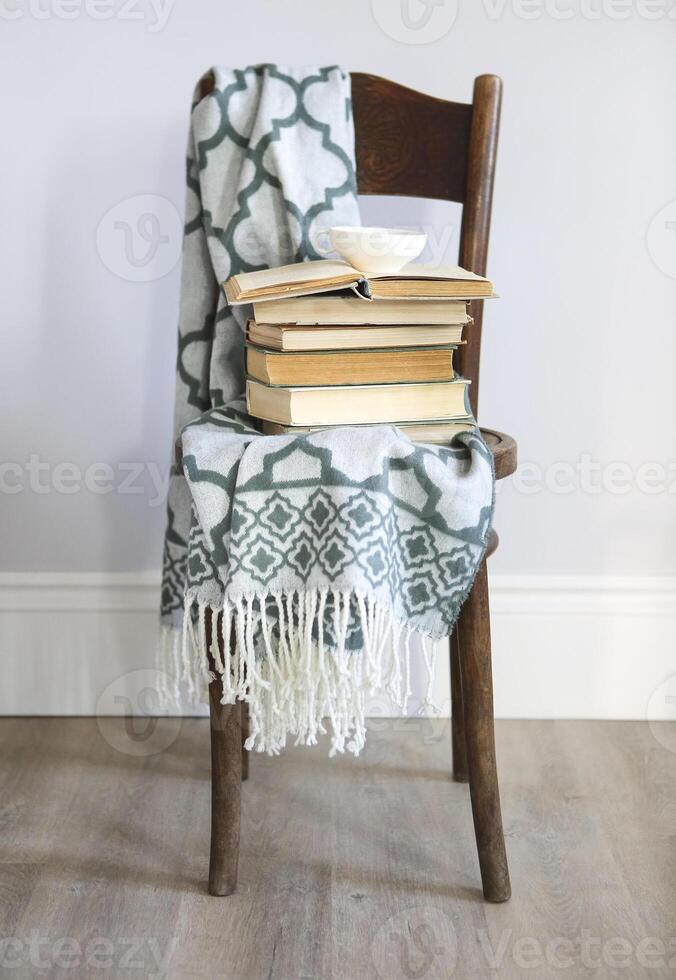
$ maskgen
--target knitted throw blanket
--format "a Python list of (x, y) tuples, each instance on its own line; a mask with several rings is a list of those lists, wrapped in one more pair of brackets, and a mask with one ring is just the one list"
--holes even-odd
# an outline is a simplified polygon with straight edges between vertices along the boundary
[(449, 634), (485, 551), (493, 504), (493, 458), (477, 432), (463, 433), (448, 448), (415, 445), (393, 426), (347, 427), (301, 435), (262, 436), (247, 417), (241, 400), (243, 349), (241, 312), (226, 308), (217, 285), (233, 273), (319, 256), (321, 231), (334, 224), (358, 224), (349, 77), (335, 67), (300, 72), (268, 65), (239, 71), (214, 70), (215, 91), (193, 107), (188, 166), (188, 194), (180, 324), (176, 422), (182, 434), (183, 470), (171, 479), (164, 564), (160, 664), (166, 698), (201, 697), (215, 670), (222, 676), (224, 704), (240, 699), (249, 702), (251, 726), (247, 747), (275, 754), (292, 734), (298, 743), (313, 744), (328, 718), (332, 751), (361, 750), (365, 737), (365, 698), (380, 688), (403, 706), (410, 695), (411, 638), (418, 633), (431, 689), (435, 640)]

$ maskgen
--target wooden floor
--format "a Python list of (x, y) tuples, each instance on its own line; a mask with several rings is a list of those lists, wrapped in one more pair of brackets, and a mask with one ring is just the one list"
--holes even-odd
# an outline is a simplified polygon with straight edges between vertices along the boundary
[(244, 796), (240, 886), (236, 896), (216, 900), (205, 893), (209, 844), (208, 723), (204, 720), (162, 721), (126, 731), (124, 720), (95, 719), (1, 719), (0, 732), (0, 975), (18, 977), (308, 978), (422, 978), (673, 977), (676, 973), (676, 740), (672, 729), (617, 722), (499, 722), (498, 751), (513, 898), (506, 906), (487, 906), (481, 899), (467, 787), (451, 782), (449, 726), (418, 720), (376, 723), (362, 759), (328, 759), (325, 747), (291, 750), (278, 759), (254, 757)]

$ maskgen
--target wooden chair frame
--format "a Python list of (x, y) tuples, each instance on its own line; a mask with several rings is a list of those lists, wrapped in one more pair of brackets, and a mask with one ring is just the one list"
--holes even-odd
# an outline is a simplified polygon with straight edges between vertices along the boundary
[[(448, 102), (412, 90), (376, 76), (358, 73), (351, 75), (356, 139), (357, 182), (360, 193), (415, 196), (459, 202), (463, 205), (459, 255), (459, 264), (482, 275), (486, 270), (502, 89), (499, 77), (485, 74), (475, 80), (472, 104)], [(484, 559), (461, 612), (450, 646), (453, 763), (454, 779), (469, 784), (483, 892), (487, 901), (502, 902), (510, 898), (510, 884), (503, 832), (495, 756), (488, 578)], [(248, 774), (248, 754), (242, 748), (247, 726), (246, 705), (221, 705), (222, 686), (219, 678), (210, 685), (212, 776), (212, 821), (209, 890), (212, 895), (230, 895), (236, 888), (239, 845), (241, 780)], [(473, 409), (477, 413), (483, 303), (477, 300), (470, 305), (474, 322), (459, 353), (459, 370), (472, 381), (470, 392)], [(492, 430), (482, 430), (493, 453), (497, 480), (511, 474), (516, 467), (516, 444), (511, 438)], [(487, 556), (497, 548), (497, 535), (491, 531)], [(214, 83), (207, 78), (203, 84), (203, 96), (210, 92)]]

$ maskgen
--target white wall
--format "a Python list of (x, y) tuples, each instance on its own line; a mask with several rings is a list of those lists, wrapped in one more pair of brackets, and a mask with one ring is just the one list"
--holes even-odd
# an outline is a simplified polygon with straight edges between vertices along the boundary
[[(505, 92), (489, 269), (502, 298), (490, 304), (485, 320), (481, 420), (516, 435), (522, 461), (532, 464), (517, 485), (502, 487), (497, 506), (502, 545), (491, 564), (509, 591), (510, 576), (571, 576), (594, 584), (605, 576), (658, 577), (676, 574), (675, 361), (676, 245), (676, 138), (671, 109), (676, 80), (674, 4), (608, 0), (486, 0), (430, 6), (410, 0), (409, 17), (430, 20), (418, 30), (407, 29), (397, 0), (345, 0), (340, 4), (252, 0), (244, 6), (178, 0), (162, 9), (121, 0), (13, 0), (3, 6), (0, 36), (0, 97), (5, 138), (2, 196), (2, 458), (18, 465), (4, 472), (6, 484), (25, 488), (2, 496), (1, 568), (7, 572), (136, 573), (158, 569), (164, 516), (154, 484), (164, 470), (170, 449), (184, 148), (192, 85), (205, 68), (216, 62), (240, 65), (258, 61), (329, 64), (381, 74), (440, 97), (470, 100), (473, 76), (489, 71), (503, 76)], [(365, 201), (366, 222), (424, 224), (435, 242), (457, 248), (457, 211), (451, 205)], [(97, 493), (90, 487), (63, 494), (54, 488), (69, 473), (52, 467), (62, 461), (85, 469), (108, 462), (118, 484), (132, 463), (143, 469), (137, 493)], [(116, 219), (132, 224), (146, 211), (156, 211), (164, 241), (150, 267), (130, 263)], [(5, 656), (20, 656), (9, 628), (0, 632)], [(25, 467), (31, 455), (53, 466), (31, 477)], [(658, 660), (673, 637), (671, 627), (655, 641)], [(130, 255), (142, 258), (147, 246), (137, 231)], [(591, 477), (574, 471), (580, 460), (592, 467)]]

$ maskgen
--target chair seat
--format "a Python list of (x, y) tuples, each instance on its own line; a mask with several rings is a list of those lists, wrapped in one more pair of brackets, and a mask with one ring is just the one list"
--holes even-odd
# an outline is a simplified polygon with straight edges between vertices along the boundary
[(496, 480), (504, 479), (515, 472), (517, 465), (517, 443), (511, 436), (495, 430), (479, 427), (482, 435), (487, 445), (493, 454)]
[[(481, 432), (494, 457), (495, 475), (497, 480), (505, 478), (515, 472), (517, 464), (517, 445), (515, 440), (508, 435), (494, 430), (481, 427)], [(182, 459), (182, 445), (179, 437), (175, 445), (175, 453), (176, 467), (180, 470)]]

